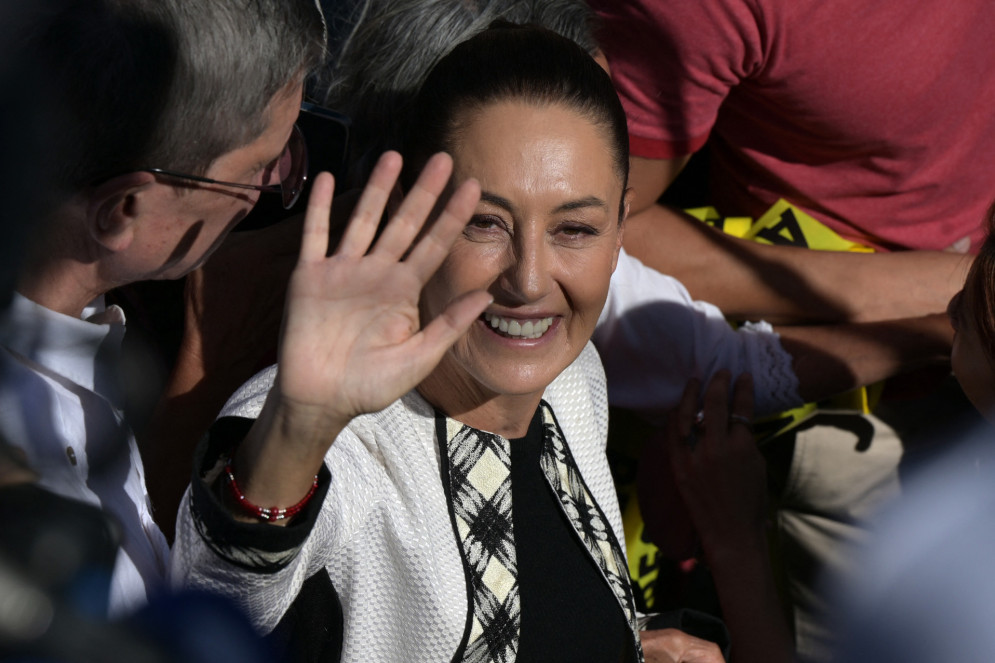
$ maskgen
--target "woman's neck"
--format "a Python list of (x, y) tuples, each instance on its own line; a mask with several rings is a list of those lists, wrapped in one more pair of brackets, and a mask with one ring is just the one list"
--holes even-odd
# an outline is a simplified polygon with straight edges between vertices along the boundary
[(542, 398), (542, 393), (522, 394), (497, 394), (486, 389), (463, 373), (447, 370), (443, 362), (416, 388), (424, 399), (451, 418), (477, 429), (493, 433), (509, 439), (525, 437), (532, 418)]

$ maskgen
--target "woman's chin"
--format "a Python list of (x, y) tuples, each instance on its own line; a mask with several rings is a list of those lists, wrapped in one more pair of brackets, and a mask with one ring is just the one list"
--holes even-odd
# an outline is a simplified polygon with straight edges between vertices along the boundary
[(567, 344), (562, 335), (562, 328), (558, 318), (544, 333), (536, 337), (515, 336), (506, 334), (492, 328), (483, 321), (478, 321), (472, 330), (462, 364), (467, 373), (487, 390), (498, 395), (523, 396), (543, 392), (556, 377), (569, 365), (572, 359), (565, 356)]

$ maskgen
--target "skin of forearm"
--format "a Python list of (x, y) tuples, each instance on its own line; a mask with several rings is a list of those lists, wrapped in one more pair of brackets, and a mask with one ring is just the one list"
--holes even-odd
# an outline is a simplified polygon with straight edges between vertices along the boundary
[[(869, 254), (826, 252), (809, 252), (813, 271), (819, 273), (821, 267), (836, 266), (828, 279), (839, 278), (841, 283), (847, 284), (849, 301), (853, 310), (850, 322), (873, 322), (915, 317), (944, 312), (951, 298), (961, 290), (973, 260), (973, 256), (939, 251), (900, 251), (898, 252)], [(826, 287), (831, 286), (832, 280), (824, 280)]]
[(687, 288), (693, 298), (714, 304), (732, 319), (762, 319), (777, 323), (799, 323), (846, 320), (853, 312), (835, 291), (828, 297), (806, 286), (805, 280), (781, 262), (782, 253), (765, 258), (762, 245), (736, 238), (718, 231), (690, 216), (659, 205), (653, 205), (642, 212), (631, 214), (626, 222), (624, 245), (628, 253), (654, 269), (675, 277)]
[(928, 316), (893, 321), (821, 326), (798, 326), (778, 327), (782, 345), (793, 357), (793, 368), (799, 380), (799, 393), (807, 401), (816, 401), (859, 386), (873, 383), (917, 368), (949, 362), (953, 331), (945, 315), (936, 314)]
[(794, 660), (792, 639), (786, 623), (784, 610), (779, 600), (771, 567), (764, 533), (760, 531), (739, 541), (735, 547), (726, 549), (704, 546), (709, 567), (715, 582), (723, 615), (733, 640), (733, 663), (785, 663)]
[(627, 251), (647, 265), (678, 278), (695, 298), (713, 303), (733, 319), (762, 319), (782, 324), (866, 322), (910, 317), (943, 311), (950, 298), (961, 288), (972, 258), (950, 253), (923, 251), (869, 254), (817, 251), (793, 247), (766, 245), (729, 236), (683, 213), (657, 204), (629, 216), (624, 241)]
[(690, 155), (668, 159), (653, 159), (634, 156), (630, 159), (629, 196), (630, 210), (624, 242), (627, 251), (647, 265), (680, 279), (694, 298), (713, 303), (733, 319), (764, 319), (772, 323), (789, 324), (868, 322), (920, 316), (944, 311), (949, 300), (962, 286), (972, 257), (949, 253), (920, 251), (866, 254), (813, 251), (797, 247), (771, 246), (731, 237), (683, 213), (656, 203), (690, 159)]
[[(241, 489), (247, 500), (256, 505), (286, 507), (297, 503), (306, 495), (330, 445), (348, 423), (320, 409), (298, 406), (281, 398), (276, 388), (270, 393), (258, 418), (233, 457), (233, 469)], [(229, 501), (227, 505), (235, 518), (249, 522), (260, 521), (246, 514)], [(286, 519), (272, 522), (280, 527), (290, 522)]]

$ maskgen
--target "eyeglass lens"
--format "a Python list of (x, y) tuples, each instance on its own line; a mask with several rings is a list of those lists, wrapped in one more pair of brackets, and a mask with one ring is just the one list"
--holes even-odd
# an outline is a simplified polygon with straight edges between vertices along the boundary
[(284, 207), (289, 210), (301, 194), (306, 177), (308, 166), (308, 158), (305, 140), (298, 126), (295, 123), (287, 144), (278, 161), (277, 170), (279, 176)]

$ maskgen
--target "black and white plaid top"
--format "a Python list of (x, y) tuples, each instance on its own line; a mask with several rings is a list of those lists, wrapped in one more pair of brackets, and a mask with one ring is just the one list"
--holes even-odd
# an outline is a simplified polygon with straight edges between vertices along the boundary
[[(449, 494), (454, 532), (461, 546), (471, 604), (463, 640), (454, 660), (478, 663), (515, 661), (518, 653), (522, 611), (515, 526), (536, 527), (547, 523), (524, 523), (512, 513), (512, 442), (500, 436), (474, 429), (437, 412), (438, 437), (446, 442), (442, 470), (444, 486)], [(538, 456), (542, 474), (576, 538), (576, 554), (588, 554), (620, 607), (626, 621), (633, 623), (636, 617), (625, 558), (605, 516), (587, 488), (549, 404), (542, 401), (536, 415), (541, 427)], [(554, 579), (536, 591), (556, 591)], [(570, 630), (569, 615), (561, 615), (562, 626)], [(554, 548), (538, 554), (552, 555), (562, 551)], [(575, 610), (588, 610), (592, 606), (576, 605)], [(568, 544), (567, 555), (575, 553)]]

